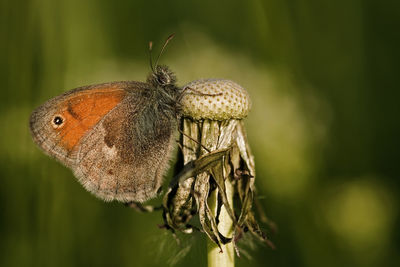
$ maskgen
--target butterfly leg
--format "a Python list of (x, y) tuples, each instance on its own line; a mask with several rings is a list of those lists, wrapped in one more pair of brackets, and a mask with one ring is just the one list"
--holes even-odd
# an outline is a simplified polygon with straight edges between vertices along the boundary
[(178, 101), (179, 103), (185, 94), (189, 94), (191, 93), (186, 93), (186, 91), (191, 91), (197, 95), (204, 96), (219, 96), (223, 94), (221, 93), (211, 94), (207, 94), (199, 91), (193, 88), (189, 87), (185, 87), (181, 92), (178, 98), (178, 99), (177, 103)]
[(133, 209), (139, 212), (152, 212), (157, 210), (161, 210), (162, 208), (162, 206), (144, 205), (138, 202), (129, 202), (124, 205), (128, 207)]

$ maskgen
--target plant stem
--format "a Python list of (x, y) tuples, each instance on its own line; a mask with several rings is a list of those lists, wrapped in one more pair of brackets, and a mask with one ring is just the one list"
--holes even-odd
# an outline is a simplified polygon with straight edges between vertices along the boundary
[[(231, 242), (225, 245), (221, 244), (222, 252), (218, 246), (208, 238), (207, 239), (208, 266), (209, 267), (234, 267), (234, 252), (233, 243)], [(221, 234), (227, 237), (232, 237), (232, 230), (233, 223), (223, 204), (220, 211), (219, 219), (218, 228)], [(216, 217), (218, 202), (217, 194), (218, 188), (209, 195), (208, 204), (211, 210)], [(232, 207), (233, 195), (233, 188), (229, 178), (227, 178), (225, 184), (226, 188), (226, 192), (228, 199), (229, 205), (230, 203)]]

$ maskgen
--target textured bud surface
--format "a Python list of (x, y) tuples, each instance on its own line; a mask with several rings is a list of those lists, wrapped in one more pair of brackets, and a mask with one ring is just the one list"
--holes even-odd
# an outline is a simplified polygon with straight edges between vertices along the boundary
[(251, 106), (251, 103), (249, 95), (245, 89), (233, 81), (220, 79), (204, 79), (191, 82), (183, 88), (187, 88), (181, 101), (184, 117), (190, 117), (196, 120), (205, 119), (217, 120), (236, 119), (241, 119), (247, 116)]

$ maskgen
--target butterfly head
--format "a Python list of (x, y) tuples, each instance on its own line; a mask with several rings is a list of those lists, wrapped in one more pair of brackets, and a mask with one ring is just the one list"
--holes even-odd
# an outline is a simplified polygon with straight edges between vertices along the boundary
[(150, 75), (148, 76), (147, 81), (150, 84), (157, 88), (161, 87), (162, 88), (166, 89), (171, 88), (176, 88), (176, 77), (174, 73), (170, 70), (168, 66), (164, 65), (159, 65), (158, 63), (160, 58), (163, 53), (164, 50), (169, 42), (174, 36), (174, 34), (171, 34), (166, 40), (159, 54), (155, 63), (155, 65), (153, 65), (151, 52), (152, 52), (152, 46), (153, 46), (152, 42), (149, 42), (149, 50), (150, 66), (152, 71)]
[(176, 81), (176, 77), (174, 73), (167, 66), (163, 65), (157, 65), (154, 70), (148, 77), (147, 82), (151, 84), (156, 87), (167, 87), (172, 85), (174, 86)]

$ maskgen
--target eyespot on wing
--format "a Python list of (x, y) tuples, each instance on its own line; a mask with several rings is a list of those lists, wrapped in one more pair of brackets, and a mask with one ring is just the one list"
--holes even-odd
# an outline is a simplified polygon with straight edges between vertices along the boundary
[(118, 104), (121, 102), (124, 91), (120, 90), (114, 91), (101, 91), (97, 90), (89, 93), (84, 93), (67, 100), (60, 106), (63, 111), (62, 114), (65, 118), (65, 126), (59, 129), (61, 140), (60, 144), (67, 150), (72, 150), (84, 135), (88, 131), (95, 125), (109, 112)]
[[(89, 131), (108, 113), (117, 105), (121, 102), (126, 93), (125, 86), (125, 82), (117, 82), (83, 87), (75, 89), (49, 100), (35, 110), (30, 117), (30, 129), (34, 140), (38, 145), (42, 149), (48, 154), (55, 157), (64, 163), (65, 159), (69, 157), (76, 148), (84, 135)], [(58, 124), (54, 124), (56, 119)]]

